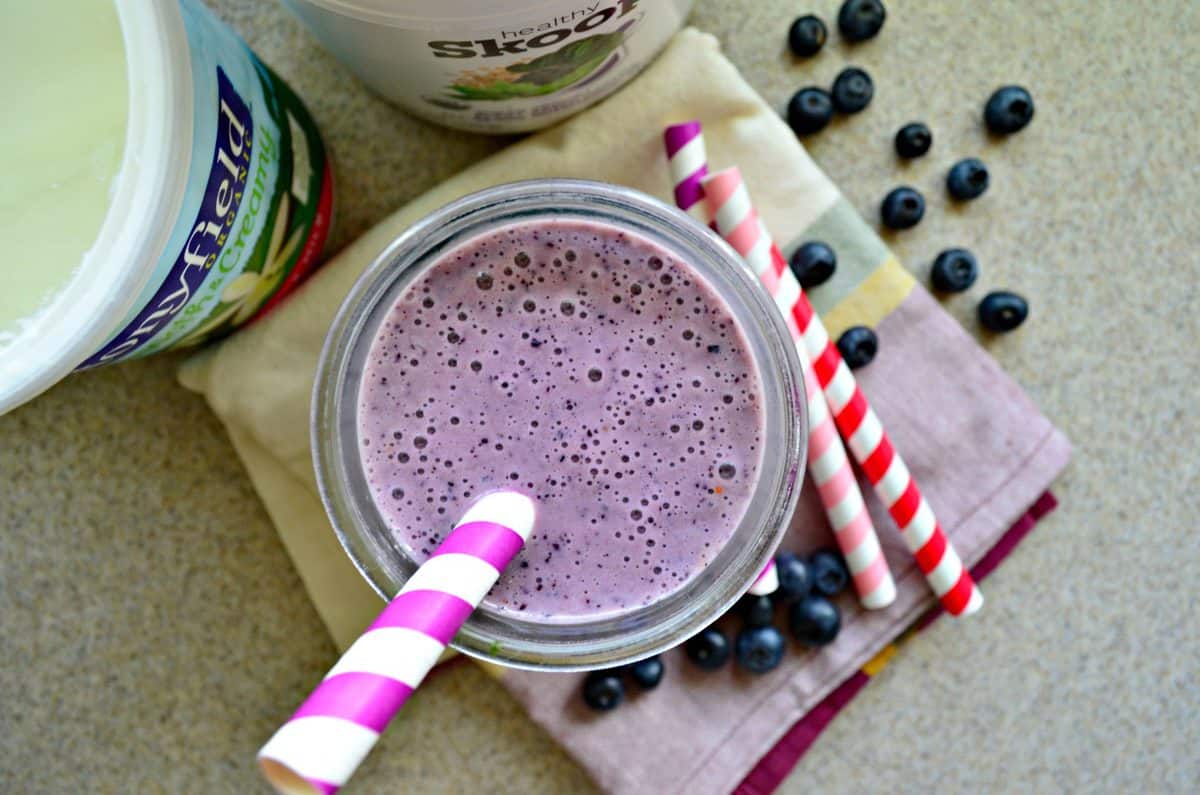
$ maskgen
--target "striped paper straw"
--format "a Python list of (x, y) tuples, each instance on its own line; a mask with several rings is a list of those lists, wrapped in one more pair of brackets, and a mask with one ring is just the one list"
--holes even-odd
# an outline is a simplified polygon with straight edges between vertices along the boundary
[(788, 307), (786, 315), (798, 328), (817, 380), (824, 393), (837, 428), (898, 527), (925, 578), (947, 612), (955, 616), (972, 614), (982, 607), (983, 598), (892, 443), (791, 271), (753, 208), (739, 171), (733, 167), (704, 179), (706, 201), (720, 234), (736, 249), (781, 307)]
[[(814, 383), (806, 383), (809, 401), (809, 465), (836, 537), (851, 570), (861, 603), (871, 609), (888, 606), (895, 598), (895, 588), (858, 485), (852, 474), (840, 439), (835, 432), (825, 433), (821, 422), (831, 422), (820, 391)], [(702, 182), (708, 171), (701, 124), (697, 120), (666, 128), (664, 135), (677, 206), (689, 211), (703, 223), (715, 227), (703, 198)], [(768, 595), (778, 589), (778, 577), (773, 559), (768, 564), (748, 592), (753, 595)], [(807, 355), (801, 347), (800, 358), (808, 372)], [(835, 457), (834, 446), (840, 455), (840, 465)], [(819, 460), (822, 464), (819, 472), (814, 468)], [(687, 147), (688, 151), (681, 157), (675, 157)]]
[(480, 498), (424, 564), (418, 569), (363, 635), (351, 646), (302, 705), (258, 753), (259, 764), (268, 781), (283, 795), (331, 794), (344, 785), (388, 724), (435, 664), (443, 650), (521, 548), (532, 529), (535, 511), (531, 500), (518, 492), (499, 491)]
[(697, 220), (706, 225), (710, 222), (703, 200), (702, 178), (708, 173), (706, 152), (699, 121), (694, 120), (666, 127), (663, 135), (676, 206), (693, 216)]
[[(703, 197), (702, 179), (708, 174), (707, 158), (701, 123), (697, 119), (665, 127), (663, 135), (668, 164), (673, 185), (676, 206), (707, 226), (712, 225)], [(753, 595), (768, 595), (778, 589), (778, 579), (775, 562), (772, 558), (765, 566), (747, 592)]]
[(809, 472), (815, 484), (838, 543), (845, 559), (861, 604), (868, 609), (879, 609), (890, 605), (896, 598), (895, 584), (879, 543), (877, 535), (842, 443), (794, 323), (788, 323), (798, 346), (808, 399), (809, 434), (808, 439)]
[(777, 590), (779, 586), (777, 568), (773, 558), (766, 564), (761, 572), (754, 582), (747, 591), (749, 594), (758, 596), (771, 594)]

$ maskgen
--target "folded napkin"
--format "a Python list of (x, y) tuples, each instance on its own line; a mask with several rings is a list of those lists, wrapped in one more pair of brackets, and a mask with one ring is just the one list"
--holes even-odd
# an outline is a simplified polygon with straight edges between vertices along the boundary
[[(855, 323), (873, 326), (882, 342), (879, 357), (859, 374), (860, 383), (967, 564), (977, 564), (996, 546), (1007, 544), (1051, 504), (1037, 502), (1069, 457), (1069, 444), (1011, 380), (908, 274), (819, 169), (770, 107), (746, 84), (709, 35), (685, 29), (644, 73), (627, 88), (564, 124), (523, 140), (449, 180), (388, 218), (334, 258), (307, 285), (263, 321), (185, 363), (179, 378), (189, 388), (203, 393), (226, 426), (314, 602), (339, 647), (346, 647), (382, 605), (344, 557), (316, 495), (309, 445), (309, 402), (319, 350), (337, 307), (359, 273), (393, 238), (415, 220), (458, 196), (502, 182), (537, 177), (589, 178), (628, 185), (670, 201), (671, 189), (661, 143), (663, 125), (691, 118), (702, 119), (712, 166), (739, 165), (768, 227), (788, 251), (804, 239), (825, 239), (839, 252), (836, 277), (810, 293), (833, 336)], [(888, 610), (866, 613), (848, 596), (842, 600), (843, 629), (836, 643), (818, 653), (791, 652), (782, 666), (766, 676), (749, 677), (731, 668), (705, 675), (688, 669), (674, 652), (667, 656), (668, 675), (658, 690), (599, 717), (580, 705), (578, 676), (502, 671), (497, 674), (530, 714), (572, 752), (602, 787), (614, 792), (761, 792), (769, 790), (833, 713), (871, 672), (881, 652), (934, 605), (934, 599), (882, 506), (867, 497), (899, 589), (897, 601)], [(814, 489), (806, 487), (784, 547), (802, 552), (833, 541)]]

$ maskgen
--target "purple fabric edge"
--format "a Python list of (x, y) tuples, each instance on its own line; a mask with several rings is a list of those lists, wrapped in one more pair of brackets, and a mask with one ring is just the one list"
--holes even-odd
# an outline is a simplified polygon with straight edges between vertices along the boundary
[[(769, 795), (774, 792), (836, 715), (866, 686), (871, 677), (861, 671), (856, 671), (792, 726), (788, 731), (759, 761), (734, 790), (734, 795)], [(1001, 537), (971, 569), (972, 575), (978, 580), (986, 578), (1036, 526), (1039, 521), (1057, 507), (1058, 501), (1048, 489), (1034, 503)], [(925, 628), (944, 612), (940, 607), (929, 612), (913, 625), (917, 632)]]

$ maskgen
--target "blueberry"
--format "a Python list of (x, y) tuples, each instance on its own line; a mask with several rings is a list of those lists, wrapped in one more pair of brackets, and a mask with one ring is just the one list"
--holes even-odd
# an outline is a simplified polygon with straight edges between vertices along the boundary
[(820, 285), (832, 277), (836, 270), (837, 262), (836, 254), (828, 244), (820, 241), (809, 241), (800, 246), (791, 256), (789, 264), (800, 285), (807, 289)]
[(864, 326), (853, 326), (842, 333), (837, 342), (837, 347), (847, 365), (851, 370), (863, 367), (872, 361), (878, 351), (878, 338), (873, 330)]
[(1000, 134), (1010, 134), (1022, 129), (1033, 119), (1035, 107), (1032, 97), (1026, 89), (1020, 86), (1010, 85), (998, 89), (991, 96), (985, 105), (984, 118), (988, 127), (992, 132)]
[(1005, 291), (993, 291), (986, 295), (980, 303), (978, 309), (978, 316), (981, 323), (987, 329), (994, 332), (1006, 332), (1014, 329), (1021, 325), (1028, 316), (1029, 310), (1027, 301), (1022, 297), (1014, 293)]
[(773, 622), (774, 603), (768, 595), (747, 595), (743, 600), (741, 610), (746, 626), (751, 627), (760, 627), (769, 625)]
[(822, 549), (814, 553), (809, 560), (809, 564), (813, 577), (814, 591), (824, 596), (831, 597), (835, 596), (845, 589), (850, 580), (850, 574), (841, 555), (835, 551), (828, 549)]
[(831, 94), (833, 105), (838, 111), (848, 114), (858, 113), (867, 107), (873, 96), (873, 81), (867, 72), (857, 67), (848, 67), (840, 72), (833, 83)]
[(797, 18), (792, 24), (788, 32), (788, 44), (791, 51), (797, 56), (806, 57), (814, 55), (821, 50), (827, 39), (827, 30), (823, 21), (815, 15), (809, 14)]
[(884, 23), (886, 16), (885, 8), (880, 0), (846, 0), (841, 7), (838, 16), (838, 27), (844, 37), (852, 42), (864, 41), (877, 35)]
[(902, 158), (909, 159), (921, 157), (928, 152), (932, 144), (932, 133), (928, 126), (921, 122), (912, 122), (901, 128), (896, 134), (894, 143), (897, 154)]
[(989, 183), (989, 173), (983, 162), (976, 158), (966, 158), (955, 163), (948, 172), (946, 180), (947, 187), (950, 193), (955, 199), (964, 200), (971, 200), (979, 197), (987, 190)]
[(713, 670), (720, 668), (728, 660), (730, 653), (730, 645), (727, 637), (720, 629), (710, 626), (688, 640), (685, 644), (685, 652), (689, 660), (702, 669)]
[(925, 202), (923, 196), (914, 188), (907, 186), (900, 186), (888, 193), (881, 205), (881, 218), (884, 225), (892, 229), (898, 230), (911, 228), (919, 222), (923, 216), (925, 208)]
[(664, 672), (664, 667), (660, 656), (654, 656), (629, 665), (628, 670), (630, 676), (637, 685), (644, 690), (650, 690), (658, 686), (662, 679)]
[(776, 592), (780, 600), (795, 601), (808, 595), (811, 589), (812, 580), (808, 564), (798, 556), (790, 553), (782, 553), (775, 558), (779, 586)]
[(796, 135), (807, 135), (820, 131), (829, 123), (833, 115), (833, 104), (829, 93), (818, 87), (805, 87), (796, 92), (788, 103), (787, 112), (787, 122)]
[(777, 667), (783, 659), (785, 648), (785, 641), (782, 633), (774, 626), (747, 627), (738, 634), (735, 644), (735, 659), (740, 666), (751, 673), (760, 674), (768, 672)]
[(840, 614), (836, 605), (823, 596), (811, 595), (792, 606), (789, 616), (789, 627), (792, 634), (798, 641), (807, 646), (814, 647), (827, 645), (835, 639), (840, 629)]
[(622, 702), (624, 695), (624, 686), (618, 670), (600, 670), (590, 672), (585, 679), (583, 687), (583, 699), (586, 705), (595, 711), (608, 711), (616, 708)]
[(970, 251), (960, 248), (951, 248), (940, 252), (934, 261), (931, 273), (931, 281), (934, 288), (940, 292), (949, 293), (963, 292), (972, 286), (978, 275), (978, 265), (975, 257)]

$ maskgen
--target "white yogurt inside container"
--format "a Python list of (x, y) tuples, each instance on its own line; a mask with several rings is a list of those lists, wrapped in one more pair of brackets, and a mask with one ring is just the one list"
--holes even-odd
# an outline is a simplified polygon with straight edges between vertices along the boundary
[[(125, 51), (115, 5), (94, 0), (66, 2), (13, 3), (4, 13), (4, 24), (0, 29), (0, 96), (4, 100), (5, 120), (0, 126), (0, 158), (4, 179), (0, 181), (0, 239), (5, 243), (5, 255), (0, 260), (0, 347), (13, 342), (48, 307), (76, 273), (92, 247), (109, 208), (124, 149), (128, 110), (128, 94)], [(37, 91), (24, 90), (30, 80), (36, 81)]]
[(197, 0), (40, 0), (0, 4), (0, 95), (6, 118), (0, 129), (0, 235), (6, 250), (0, 261), (0, 414), (29, 399), (73, 371), (199, 343), (227, 333), (266, 310), (317, 264), (331, 219), (331, 182), (320, 134), (298, 98)]

